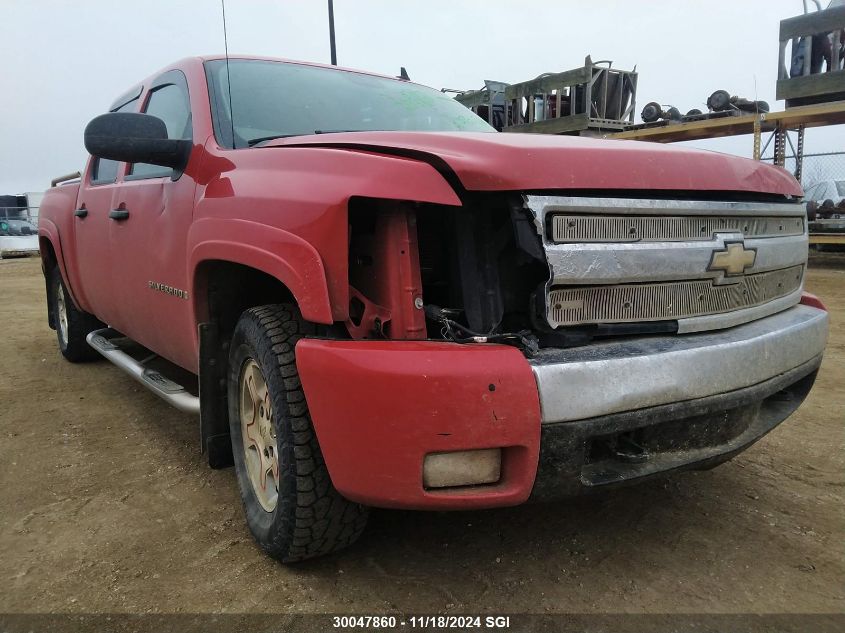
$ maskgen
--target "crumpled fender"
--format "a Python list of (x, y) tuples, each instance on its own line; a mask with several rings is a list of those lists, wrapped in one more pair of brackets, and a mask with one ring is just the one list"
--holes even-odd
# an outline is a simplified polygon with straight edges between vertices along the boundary
[(462, 201), (443, 174), (430, 164), (410, 158), (333, 148), (293, 148), (283, 151), (273, 148), (255, 148), (230, 154), (218, 154), (216, 149), (206, 147), (208, 154), (197, 177), (199, 185), (188, 247), (190, 255), (189, 270), (193, 275), (198, 264), (205, 259), (221, 259), (257, 268), (279, 279), (293, 294), (305, 319), (319, 324), (345, 320), (348, 316), (349, 296), (348, 265), (348, 207), (354, 198), (407, 201), (460, 206)]

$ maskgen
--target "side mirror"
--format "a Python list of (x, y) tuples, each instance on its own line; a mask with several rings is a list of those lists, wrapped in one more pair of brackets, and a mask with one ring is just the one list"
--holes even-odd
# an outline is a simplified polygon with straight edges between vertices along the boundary
[(174, 178), (181, 174), (187, 164), (192, 145), (191, 141), (185, 140), (168, 139), (165, 123), (160, 119), (149, 114), (116, 112), (98, 116), (89, 122), (84, 133), (84, 143), (87, 151), (92, 155), (100, 158), (131, 163), (146, 163), (173, 168), (176, 172)]

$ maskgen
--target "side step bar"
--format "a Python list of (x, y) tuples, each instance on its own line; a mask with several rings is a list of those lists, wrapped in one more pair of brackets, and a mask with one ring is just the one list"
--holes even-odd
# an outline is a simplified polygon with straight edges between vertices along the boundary
[(183, 412), (199, 415), (200, 411), (200, 401), (198, 396), (194, 396), (182, 386), (170, 380), (157, 371), (146, 367), (144, 363), (152, 360), (155, 356), (139, 361), (120, 349), (111, 339), (124, 337), (110, 327), (90, 332), (86, 338), (88, 344), (108, 360), (121, 369), (162, 399)]

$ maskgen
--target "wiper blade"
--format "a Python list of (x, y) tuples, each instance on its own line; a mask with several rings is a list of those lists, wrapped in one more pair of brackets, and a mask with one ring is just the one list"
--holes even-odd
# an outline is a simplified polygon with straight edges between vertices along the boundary
[[(252, 147), (263, 142), (276, 139), (293, 137), (298, 136), (304, 136), (305, 132), (298, 134), (285, 134), (273, 135), (255, 138), (247, 141), (249, 147)], [(359, 132), (364, 132), (370, 130), (348, 130), (338, 129), (336, 130), (314, 130), (313, 134), (329, 134), (336, 133)]]
[(271, 140), (282, 138), (286, 138), (296, 136), (300, 136), (300, 134), (281, 134), (277, 135), (273, 135), (261, 137), (254, 138), (247, 141), (248, 146), (251, 147), (260, 143)]

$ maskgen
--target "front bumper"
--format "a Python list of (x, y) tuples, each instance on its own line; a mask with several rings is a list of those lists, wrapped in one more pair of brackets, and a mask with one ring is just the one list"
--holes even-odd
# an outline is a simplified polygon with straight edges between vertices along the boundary
[(702, 469), (719, 464), (747, 448), (791, 415), (811, 390), (821, 361), (820, 357), (760, 384), (727, 393), (574, 422), (542, 425), (541, 454), (531, 499), (542, 500), (574, 495), (616, 485), (635, 483), (665, 472), (695, 468)]
[(610, 341), (577, 348), (543, 350), (529, 362), (536, 376), (545, 424), (580, 420), (670, 403), (696, 399), (756, 385), (811, 361), (823, 352), (827, 340), (828, 316), (825, 311), (805, 305), (799, 305), (777, 314), (733, 328), (696, 334), (646, 337), (625, 341)]
[[(596, 344), (574, 349), (545, 351), (529, 362), (514, 348), (496, 345), (462, 345), (438, 342), (301, 340), (297, 346), (297, 363), (317, 436), (334, 486), (347, 498), (373, 506), (436, 509), (477, 508), (516, 505), (532, 498), (565, 496), (604, 486), (634, 481), (665, 471), (716, 464), (747, 447), (791, 414), (808, 393), (821, 360), (828, 329), (827, 312), (801, 304), (776, 315), (727, 330), (697, 334), (650, 337)], [(422, 464), (427, 453), (502, 447), (502, 476), (498, 484), (426, 491), (422, 482)], [(631, 454), (630, 446), (640, 447), (640, 454)]]

